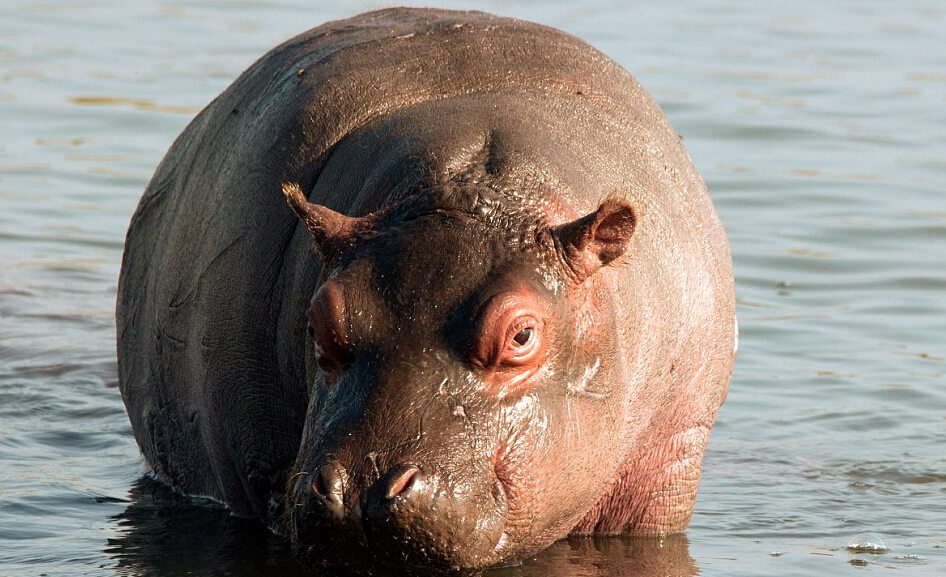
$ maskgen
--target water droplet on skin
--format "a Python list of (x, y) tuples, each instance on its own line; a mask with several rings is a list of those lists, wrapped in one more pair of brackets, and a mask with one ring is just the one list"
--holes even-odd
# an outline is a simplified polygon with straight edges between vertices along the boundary
[(859, 553), (874, 553), (879, 554), (889, 550), (879, 535), (872, 533), (863, 533), (855, 536), (849, 541), (847, 548), (850, 552)]

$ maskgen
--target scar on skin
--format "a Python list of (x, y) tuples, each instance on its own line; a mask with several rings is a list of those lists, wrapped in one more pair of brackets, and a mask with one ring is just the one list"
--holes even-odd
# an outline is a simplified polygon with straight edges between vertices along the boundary
[(586, 367), (582, 377), (576, 382), (570, 383), (568, 386), (568, 392), (588, 396), (595, 399), (603, 399), (606, 395), (591, 392), (587, 390), (587, 387), (598, 371), (600, 367), (600, 357), (598, 357), (593, 365)]

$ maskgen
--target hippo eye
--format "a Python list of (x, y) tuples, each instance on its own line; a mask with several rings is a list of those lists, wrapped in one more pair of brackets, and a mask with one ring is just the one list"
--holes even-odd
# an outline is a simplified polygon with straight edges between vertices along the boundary
[(533, 360), (534, 355), (538, 349), (538, 339), (537, 330), (538, 322), (532, 315), (516, 316), (508, 327), (504, 344), (497, 360), (500, 364), (508, 366), (518, 366), (526, 364)]
[(529, 341), (532, 336), (533, 332), (533, 328), (527, 327), (519, 331), (513, 339), (520, 347), (526, 345)]
[(528, 293), (508, 292), (495, 296), (486, 303), (480, 316), (478, 331), (472, 357), (473, 363), (484, 368), (499, 369), (514, 369), (541, 363), (540, 354), (542, 347), (542, 325), (534, 297)]
[(490, 393), (500, 398), (523, 391), (537, 382), (533, 377), (540, 371), (547, 357), (546, 351), (549, 344), (549, 309), (535, 293), (525, 287), (498, 293), (484, 303), (478, 313), (477, 326), (470, 358), (471, 364), (479, 369), (479, 374)]

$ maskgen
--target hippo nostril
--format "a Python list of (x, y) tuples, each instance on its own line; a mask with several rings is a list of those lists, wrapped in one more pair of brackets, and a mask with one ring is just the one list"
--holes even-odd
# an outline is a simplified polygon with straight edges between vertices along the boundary
[(402, 465), (393, 470), (389, 479), (385, 496), (389, 500), (409, 492), (420, 479), (421, 474), (419, 468), (413, 465)]
[(323, 497), (327, 497), (329, 493), (329, 490), (321, 471), (315, 473), (315, 477), (312, 483), (312, 488), (316, 494)]
[(344, 470), (339, 468), (335, 463), (327, 463), (315, 472), (311, 485), (312, 491), (332, 506), (337, 507), (341, 506), (343, 502), (344, 492)]

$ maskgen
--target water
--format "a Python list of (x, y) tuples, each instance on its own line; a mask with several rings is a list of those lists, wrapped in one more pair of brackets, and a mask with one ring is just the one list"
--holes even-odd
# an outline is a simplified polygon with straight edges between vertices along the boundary
[[(663, 105), (709, 185), (733, 244), (742, 344), (731, 391), (711, 437), (697, 509), (687, 535), (664, 540), (592, 539), (562, 541), (523, 566), (495, 571), (495, 576), (834, 575), (889, 569), (908, 575), (946, 575), (946, 121), (946, 12), (936, 0), (761, 3), (742, 0), (699, 2), (526, 2), (513, 9), (499, 2), (446, 2), (447, 7), (474, 7), (548, 23), (587, 39), (633, 72)], [(255, 523), (229, 518), (223, 509), (183, 500), (147, 479), (116, 388), (113, 305), (124, 230), (146, 181), (172, 140), (193, 115), (268, 47), (308, 27), (379, 5), (291, 1), (171, 1), (6, 0), (0, 8), (0, 575), (290, 575), (301, 573), (284, 545)], [(883, 554), (851, 552), (847, 543), (870, 532), (888, 546)]]

